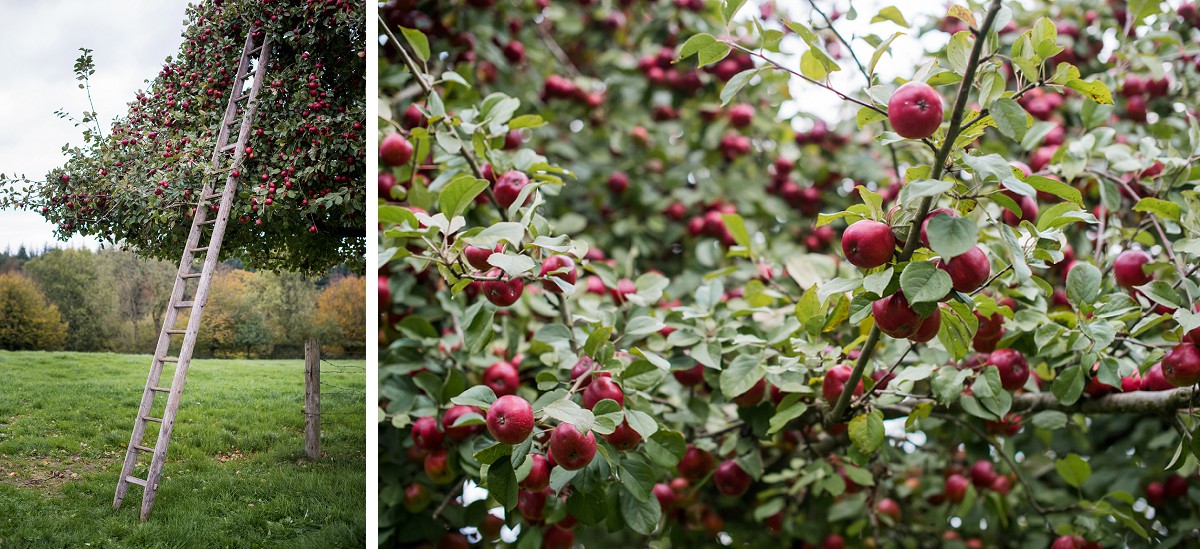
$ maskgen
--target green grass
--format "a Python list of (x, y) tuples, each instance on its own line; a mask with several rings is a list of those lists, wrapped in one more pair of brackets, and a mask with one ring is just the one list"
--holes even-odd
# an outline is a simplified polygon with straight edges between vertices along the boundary
[[(190, 368), (157, 497), (148, 523), (138, 521), (143, 488), (132, 484), (121, 509), (112, 510), (114, 491), (150, 363), (150, 356), (132, 355), (0, 351), (0, 547), (362, 547), (365, 543), (365, 441), (363, 361), (338, 360), (323, 365), (323, 458), (313, 462), (303, 452), (304, 361), (196, 360)], [(156, 398), (155, 416), (160, 417), (166, 399), (164, 393)], [(148, 457), (142, 457), (136, 474), (143, 479)], [(157, 428), (148, 429), (147, 445), (152, 445)]]

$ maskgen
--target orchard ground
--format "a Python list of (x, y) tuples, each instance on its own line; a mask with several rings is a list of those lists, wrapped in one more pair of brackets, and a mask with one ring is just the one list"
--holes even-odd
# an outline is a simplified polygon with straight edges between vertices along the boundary
[(5, 380), (0, 395), (0, 547), (183, 547), (361, 547), (365, 542), (365, 470), (362, 362), (339, 360), (324, 366), (322, 458), (314, 463), (304, 455), (304, 361), (197, 360), (192, 363), (154, 510), (145, 525), (137, 520), (142, 490), (134, 486), (120, 511), (111, 510), (113, 494), (150, 360), (148, 355), (23, 352), (0, 352), (0, 369)]

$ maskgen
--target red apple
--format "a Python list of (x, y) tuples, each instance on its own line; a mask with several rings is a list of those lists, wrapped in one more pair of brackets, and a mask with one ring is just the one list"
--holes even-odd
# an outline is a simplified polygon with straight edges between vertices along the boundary
[(532, 431), (534, 423), (534, 415), (530, 403), (523, 398), (515, 395), (505, 395), (493, 402), (487, 413), (486, 422), (489, 433), (499, 442), (515, 445), (525, 441)]
[(412, 144), (403, 136), (398, 133), (389, 133), (381, 142), (379, 148), (379, 155), (384, 164), (395, 167), (406, 165), (412, 158), (414, 151)]
[(965, 476), (956, 473), (949, 476), (946, 480), (944, 494), (946, 501), (957, 504), (963, 501), (968, 486), (970, 482)]
[(714, 459), (711, 453), (689, 445), (686, 450), (684, 455), (676, 466), (681, 476), (688, 480), (696, 481), (702, 478), (712, 469)]
[[(564, 255), (554, 255), (547, 258), (543, 261), (539, 276), (543, 278), (554, 278), (564, 283), (568, 286), (574, 286), (577, 280), (578, 272), (574, 260), (568, 256)], [(542, 283), (544, 288), (551, 293), (561, 294), (563, 290), (560, 285), (552, 280), (544, 280)], [(547, 275), (556, 271), (563, 271), (552, 275)]]
[(501, 361), (491, 365), (485, 370), (482, 378), (483, 384), (491, 388), (496, 395), (501, 396), (514, 394), (519, 386), (519, 378), (516, 366), (509, 362)]
[(739, 496), (745, 493), (748, 489), (752, 481), (751, 477), (733, 460), (726, 460), (719, 465), (713, 478), (715, 484), (718, 490), (723, 494), (729, 496)]
[(1200, 382), (1200, 348), (1189, 342), (1184, 342), (1172, 348), (1163, 358), (1161, 364), (1163, 377), (1170, 383), (1177, 387), (1188, 387)]
[[(831, 368), (826, 374), (822, 383), (822, 394), (826, 400), (832, 403), (836, 402), (844, 390), (844, 386), (850, 379), (852, 372), (852, 368), (844, 364), (840, 364)], [(862, 380), (860, 379), (853, 392), (854, 396), (861, 396), (863, 389)]]
[(660, 506), (665, 513), (672, 509), (675, 503), (676, 497), (674, 492), (668, 484), (659, 482), (655, 484), (652, 490), (653, 495), (659, 500)]
[(412, 429), (412, 437), (416, 445), (429, 450), (435, 449), (441, 446), (444, 438), (443, 432), (438, 429), (438, 423), (436, 418), (432, 417), (422, 417), (413, 422)]
[(529, 183), (528, 176), (522, 172), (514, 170), (510, 170), (499, 177), (494, 186), (493, 192), (496, 200), (500, 207), (507, 209), (516, 201), (523, 188)]
[(408, 512), (415, 513), (420, 511), (428, 505), (432, 498), (431, 492), (424, 484), (414, 483), (405, 488), (405, 498), (403, 505)]
[(598, 402), (605, 399), (610, 399), (616, 401), (618, 405), (624, 406), (624, 399), (623, 392), (619, 386), (613, 381), (611, 377), (600, 377), (593, 380), (583, 392), (583, 401), (584, 407), (590, 410), (593, 409)]
[(570, 549), (574, 543), (574, 531), (557, 526), (550, 526), (544, 530), (542, 545), (542, 549)]
[(965, 253), (946, 260), (936, 260), (935, 264), (950, 275), (953, 288), (960, 292), (968, 293), (977, 289), (986, 282), (991, 273), (991, 265), (986, 253), (976, 245)]
[[(499, 307), (508, 307), (516, 303), (520, 298), (524, 290), (524, 281), (520, 278), (510, 278), (505, 280), (490, 280), (482, 282), (481, 291), (485, 297), (495, 305)], [(489, 273), (489, 276), (499, 276), (499, 272)]]
[(459, 417), (474, 413), (482, 415), (481, 410), (473, 406), (455, 405), (448, 409), (444, 414), (442, 418), (442, 424), (446, 437), (455, 441), (460, 441), (480, 431), (482, 426), (476, 425), (461, 426), (456, 428), (452, 427)]
[(1016, 227), (1023, 221), (1035, 222), (1037, 218), (1039, 209), (1036, 200), (1032, 197), (1011, 193), (1007, 193), (1018, 205), (1021, 211), (1021, 215), (1019, 217), (1012, 212), (1005, 208), (1003, 212), (1003, 219), (1005, 223), (1011, 226)]
[(423, 466), (425, 472), (435, 483), (442, 484), (446, 483), (453, 479), (453, 473), (450, 468), (447, 451), (443, 448), (439, 448), (431, 451), (425, 458)]
[(379, 274), (378, 291), (378, 299), (379, 311), (385, 313), (390, 310), (392, 296), (389, 284), (389, 278), (385, 275)]
[(901, 339), (913, 336), (920, 330), (923, 320), (917, 312), (911, 308), (902, 292), (897, 292), (872, 303), (872, 311), (877, 326), (886, 334), (894, 338)]
[(550, 453), (559, 467), (569, 471), (581, 469), (591, 462), (596, 452), (596, 441), (593, 433), (589, 431), (586, 435), (579, 432), (573, 424), (563, 422), (559, 424), (552, 432), (549, 444)]
[(609, 178), (607, 182), (609, 189), (615, 194), (623, 194), (628, 188), (630, 183), (629, 176), (624, 172), (617, 171), (613, 173)]
[(1114, 263), (1113, 271), (1118, 285), (1129, 288), (1146, 284), (1153, 280), (1152, 275), (1146, 273), (1143, 267), (1152, 260), (1151, 256), (1142, 250), (1130, 249), (1120, 253)]
[(551, 490), (547, 489), (536, 491), (521, 490), (518, 494), (518, 509), (521, 514), (527, 521), (534, 522), (538, 522), (544, 519), (544, 510), (547, 498)]
[(991, 486), (998, 476), (992, 462), (985, 460), (977, 460), (970, 468), (971, 481), (975, 485), (977, 489), (985, 489)]
[(488, 258), (494, 253), (500, 253), (503, 249), (503, 244), (499, 244), (493, 249), (471, 246), (464, 247), (463, 254), (465, 259), (469, 265), (480, 271), (487, 271), (495, 268), (488, 263)]
[(738, 128), (742, 128), (749, 125), (752, 121), (754, 110), (752, 106), (748, 104), (738, 104), (730, 107), (728, 112), (731, 125)]
[(684, 370), (675, 370), (672, 373), (676, 380), (684, 386), (695, 386), (704, 382), (703, 373), (705, 367), (698, 363), (691, 368)]
[(626, 420), (616, 427), (612, 434), (604, 435), (605, 440), (615, 448), (620, 451), (626, 451), (635, 447), (642, 439), (641, 435), (630, 426)]
[(1153, 392), (1173, 390), (1177, 387), (1168, 381), (1165, 376), (1161, 362), (1157, 363), (1148, 369), (1143, 377), (1140, 390)]
[(842, 235), (842, 250), (848, 262), (862, 269), (871, 269), (882, 265), (890, 261), (895, 249), (896, 241), (890, 227), (886, 223), (870, 220), (863, 220), (849, 226)]
[(530, 454), (527, 458), (531, 460), (531, 465), (530, 472), (520, 484), (520, 488), (532, 491), (541, 491), (549, 486), (550, 476), (552, 467), (549, 461), (545, 456), (538, 454)]
[(992, 352), (988, 357), (988, 364), (996, 366), (999, 372), (1003, 388), (1009, 391), (1014, 391), (1024, 386), (1029, 377), (1029, 368), (1027, 360), (1020, 352), (1013, 349), (999, 349)]
[(936, 337), (941, 325), (941, 320), (940, 307), (938, 307), (930, 315), (922, 321), (920, 326), (916, 333), (908, 338), (914, 342), (927, 342)]
[(902, 512), (900, 506), (894, 499), (888, 498), (882, 498), (876, 505), (875, 509), (877, 513), (891, 518), (893, 522), (898, 522), (901, 518)]
[(580, 376), (587, 375), (588, 377), (581, 382), (580, 387), (585, 388), (589, 385), (593, 377), (593, 373), (596, 366), (595, 361), (590, 357), (583, 355), (572, 368), (570, 375), (571, 382), (576, 382)]
[(753, 406), (761, 402), (766, 392), (766, 384), (765, 379), (760, 379), (752, 387), (743, 393), (730, 399), (739, 407), (745, 408)]
[(888, 103), (888, 118), (895, 132), (908, 139), (923, 139), (933, 135), (940, 126), (943, 119), (943, 108), (942, 97), (930, 86), (922, 82), (913, 81), (900, 86), (893, 94)]

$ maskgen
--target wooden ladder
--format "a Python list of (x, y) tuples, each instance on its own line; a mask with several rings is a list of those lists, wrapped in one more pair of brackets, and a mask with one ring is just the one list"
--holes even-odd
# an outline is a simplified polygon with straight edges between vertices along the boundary
[[(169, 301), (152, 363), (117, 486), (113, 503), (114, 510), (120, 507), (131, 483), (144, 487), (140, 517), (143, 522), (147, 520), (157, 492), (169, 443), (213, 275), (219, 261), (219, 252), (230, 215), (239, 177), (238, 168), (242, 165), (257, 109), (257, 99), (269, 62), (270, 40), (262, 30), (253, 27), (248, 33), (212, 158), (212, 172), (225, 174), (224, 188), (218, 193), (210, 181), (206, 181), (195, 210), (191, 228)], [(152, 454), (148, 475), (144, 479), (133, 476), (140, 453)], [(150, 417), (157, 393), (167, 393), (167, 400), (161, 418)], [(152, 448), (142, 444), (149, 423), (157, 423), (160, 431)], [(175, 363), (173, 379), (169, 386), (159, 386), (165, 363)], [(183, 336), (177, 358), (168, 356), (173, 336)], [(180, 309), (190, 309), (186, 327), (180, 330), (176, 325)], [(191, 280), (198, 280), (192, 299), (184, 297)], [(193, 271), (196, 254), (204, 254), (201, 271)], [(235, 144), (230, 144), (231, 127), (240, 124)], [(219, 204), (215, 218), (209, 218), (212, 202), (218, 198)], [(245, 83), (252, 78), (252, 83), (247, 91)], [(255, 35), (261, 36), (261, 42), (256, 44)], [(205, 231), (210, 231), (205, 244)]]

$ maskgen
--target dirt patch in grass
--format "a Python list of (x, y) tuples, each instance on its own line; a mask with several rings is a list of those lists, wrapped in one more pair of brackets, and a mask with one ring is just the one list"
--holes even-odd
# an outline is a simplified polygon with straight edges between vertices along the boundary
[(67, 483), (76, 481), (104, 467), (94, 459), (62, 451), (61, 455), (51, 456), (42, 455), (14, 456), (0, 453), (0, 482), (35, 490), (41, 494), (49, 496), (57, 495)]

